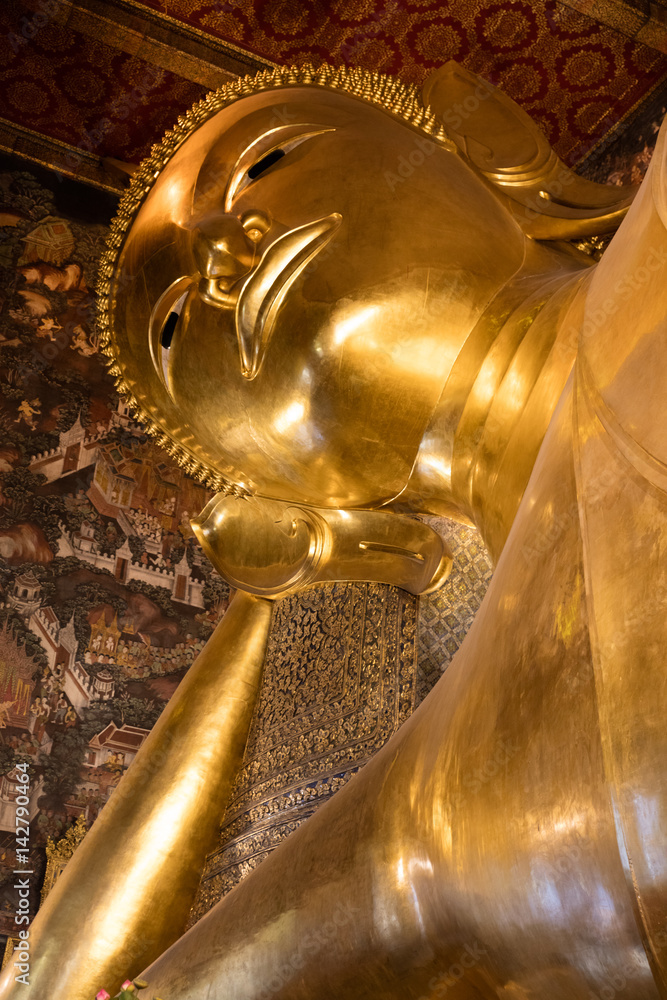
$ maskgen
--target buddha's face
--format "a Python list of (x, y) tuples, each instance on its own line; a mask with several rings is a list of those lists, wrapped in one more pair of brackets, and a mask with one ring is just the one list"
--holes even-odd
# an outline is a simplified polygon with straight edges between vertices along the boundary
[(364, 101), (333, 90), (302, 86), (261, 92), (226, 107), (185, 141), (159, 177), (132, 225), (117, 271), (113, 320), (117, 346), (131, 390), (157, 423), (209, 466), (265, 495), (322, 505), (373, 506), (394, 498), (406, 484), (425, 429), (457, 355), (480, 314), (521, 262), (525, 239), (500, 202), (458, 155), (428, 139), (417, 129)]

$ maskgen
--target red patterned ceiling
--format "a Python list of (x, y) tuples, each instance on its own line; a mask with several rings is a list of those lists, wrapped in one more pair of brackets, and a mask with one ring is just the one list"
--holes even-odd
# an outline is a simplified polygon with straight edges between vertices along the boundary
[[(327, 3), (322, 0), (134, 0), (126, 5), (136, 12), (157, 12), (213, 38), (278, 64), (331, 61), (396, 73), (407, 81), (421, 82), (431, 70), (452, 57), (503, 88), (541, 124), (558, 151), (571, 163), (579, 159), (667, 74), (667, 56), (637, 43), (552, 0), (448, 0), (339, 0)], [(141, 157), (176, 117), (202, 95), (203, 88), (166, 71), (158, 80), (151, 65), (106, 44), (68, 30), (51, 20), (15, 53), (8, 44), (0, 49), (0, 81), (4, 98), (1, 116), (74, 146), (87, 134), (99, 154), (133, 161)], [(26, 6), (17, 0), (4, 0), (0, 14), (0, 34), (19, 30)], [(111, 121), (100, 136), (99, 122)]]
[(421, 82), (430, 71), (452, 57), (503, 88), (542, 124), (560, 153), (579, 159), (591, 145), (591, 137), (605, 134), (667, 71), (667, 58), (552, 0), (394, 0), (219, 0), (203, 3), (193, 0), (142, 0), (142, 5), (160, 11), (280, 64), (329, 61), (344, 62), (395, 74), (410, 82)]
[(9, 40), (0, 45), (0, 87), (3, 97), (0, 113), (4, 118), (54, 139), (76, 146), (81, 142), (99, 155), (134, 161), (147, 153), (152, 143), (173, 124), (179, 114), (202, 96), (204, 88), (163, 71), (117, 49), (62, 27), (53, 20), (38, 28), (32, 38), (20, 43), (22, 18), (31, 14), (19, 0), (4, 0), (0, 6), (0, 35)]

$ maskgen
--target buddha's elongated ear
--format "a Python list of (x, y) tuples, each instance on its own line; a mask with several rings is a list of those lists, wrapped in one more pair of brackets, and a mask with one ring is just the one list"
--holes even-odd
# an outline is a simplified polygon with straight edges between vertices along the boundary
[(425, 81), (422, 91), (423, 101), (443, 122), (471, 164), (508, 199), (508, 205), (526, 234), (540, 240), (566, 240), (613, 232), (619, 225), (632, 201), (636, 188), (597, 184), (579, 177), (560, 160), (537, 125), (516, 103), (481, 77), (467, 70), (452, 60), (437, 70)]

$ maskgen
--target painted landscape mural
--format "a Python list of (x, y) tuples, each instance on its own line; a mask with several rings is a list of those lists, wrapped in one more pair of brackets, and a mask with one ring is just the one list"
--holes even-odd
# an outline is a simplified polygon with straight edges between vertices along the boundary
[[(46, 840), (60, 838), (81, 816), (91, 826), (229, 602), (230, 592), (196, 545), (188, 522), (210, 495), (181, 471), (166, 454), (150, 442), (114, 390), (99, 351), (92, 288), (107, 226), (86, 220), (86, 202), (100, 201), (95, 191), (81, 187), (76, 213), (58, 206), (64, 186), (54, 177), (50, 188), (27, 171), (0, 172), (0, 934), (11, 934), (16, 903), (12, 872), (16, 866), (15, 793), (12, 779), (17, 762), (30, 765), (30, 859), (36, 874), (44, 871)], [(30, 913), (38, 908), (36, 877)]]

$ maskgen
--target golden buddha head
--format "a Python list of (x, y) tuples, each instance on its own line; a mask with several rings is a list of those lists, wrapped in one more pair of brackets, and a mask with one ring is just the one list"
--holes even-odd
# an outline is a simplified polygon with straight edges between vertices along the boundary
[(522, 264), (528, 238), (501, 197), (408, 87), (380, 75), (325, 67), (260, 74), (210, 95), (179, 122), (141, 167), (121, 205), (101, 272), (102, 322), (120, 391), (130, 396), (141, 418), (193, 473), (217, 487), (323, 506), (378, 506), (395, 498), (406, 486), (422, 440), (455, 359), (484, 309)]

